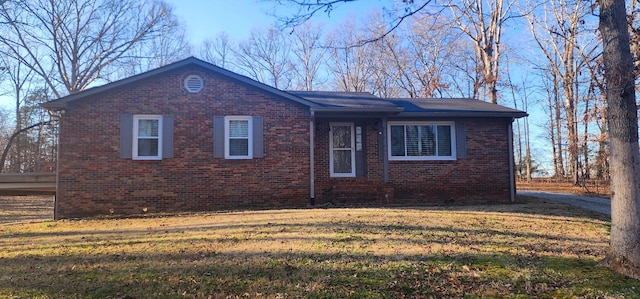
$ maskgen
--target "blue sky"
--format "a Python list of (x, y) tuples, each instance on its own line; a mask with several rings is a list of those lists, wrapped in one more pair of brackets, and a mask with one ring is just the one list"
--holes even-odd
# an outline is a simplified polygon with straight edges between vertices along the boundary
[[(271, 26), (275, 24), (276, 19), (273, 15), (274, 12), (283, 15), (294, 12), (292, 8), (280, 7), (273, 6), (275, 1), (254, 0), (164, 0), (174, 7), (174, 13), (186, 27), (189, 40), (196, 52), (199, 45), (208, 38), (214, 38), (219, 32), (226, 32), (232, 39), (237, 41), (247, 38), (252, 29)], [(373, 10), (380, 9), (385, 5), (391, 5), (397, 1), (381, 0), (362, 0), (339, 7), (328, 16), (324, 13), (314, 17), (313, 22), (322, 22), (327, 25), (342, 23), (346, 17), (366, 16)], [(12, 108), (14, 104), (12, 98), (0, 95), (0, 108)]]
[[(268, 27), (274, 25), (275, 21), (274, 12), (280, 15), (291, 15), (294, 11), (292, 7), (275, 6), (273, 1), (257, 0), (235, 0), (231, 1), (217, 0), (165, 0), (174, 7), (174, 12), (186, 26), (190, 42), (196, 47), (207, 38), (213, 38), (219, 33), (224, 31), (235, 40), (241, 40), (249, 36), (249, 32), (255, 28)], [(338, 24), (344, 21), (346, 17), (365, 16), (374, 10), (379, 9), (385, 5), (390, 8), (393, 3), (401, 1), (377, 0), (364, 0), (346, 4), (336, 9), (328, 17), (324, 12), (314, 17), (313, 22), (322, 22), (327, 25)]]
[[(295, 11), (294, 7), (275, 6), (274, 1), (262, 0), (164, 0), (174, 7), (174, 13), (186, 27), (188, 39), (194, 48), (194, 52), (197, 53), (199, 45), (208, 38), (213, 38), (221, 32), (225, 32), (235, 41), (246, 39), (249, 35), (252, 29), (273, 26), (276, 20), (272, 13), (283, 15), (292, 15)], [(338, 24), (342, 23), (348, 18), (365, 18), (373, 11), (377, 11), (383, 8), (393, 9), (393, 5), (400, 6), (405, 5), (399, 0), (362, 0), (349, 3), (335, 9), (329, 16), (323, 12), (313, 17), (312, 22), (322, 22), (327, 28), (331, 28)], [(0, 108), (9, 108), (13, 106), (12, 98), (0, 96)], [(522, 29), (516, 26), (508, 29), (513, 34), (520, 35)], [(532, 125), (532, 134), (537, 135), (536, 125)], [(530, 112), (535, 108), (531, 104)], [(510, 103), (502, 103), (510, 106)]]

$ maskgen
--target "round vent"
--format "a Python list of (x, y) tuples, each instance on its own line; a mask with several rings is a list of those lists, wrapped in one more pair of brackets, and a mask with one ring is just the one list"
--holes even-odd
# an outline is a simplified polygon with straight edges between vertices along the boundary
[(193, 93), (197, 93), (201, 91), (203, 87), (203, 80), (200, 76), (196, 75), (190, 75), (185, 78), (184, 82), (184, 86), (187, 91)]

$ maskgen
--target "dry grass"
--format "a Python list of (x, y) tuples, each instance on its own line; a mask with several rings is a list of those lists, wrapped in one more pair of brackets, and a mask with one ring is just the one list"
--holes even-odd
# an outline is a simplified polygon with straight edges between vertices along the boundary
[(520, 203), (507, 205), (422, 208), (367, 209), (317, 209), (258, 211), (155, 216), (124, 219), (101, 219), (0, 225), (0, 297), (41, 298), (292, 298), (393, 298), (406, 297), (487, 298), (504, 297), (527, 298), (640, 298), (640, 282), (619, 276), (597, 265), (607, 249), (609, 221), (600, 215), (563, 205), (522, 198)]
[(22, 222), (42, 221), (53, 220), (53, 209), (54, 201), (53, 196), (0, 196), (0, 225), (4, 224)]

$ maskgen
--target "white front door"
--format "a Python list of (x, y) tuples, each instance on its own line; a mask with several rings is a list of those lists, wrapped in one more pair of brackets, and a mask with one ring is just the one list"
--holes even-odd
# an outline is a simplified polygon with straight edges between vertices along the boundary
[(355, 177), (356, 173), (355, 162), (355, 150), (354, 146), (355, 142), (354, 137), (354, 127), (353, 123), (330, 123), (330, 173), (331, 177)]

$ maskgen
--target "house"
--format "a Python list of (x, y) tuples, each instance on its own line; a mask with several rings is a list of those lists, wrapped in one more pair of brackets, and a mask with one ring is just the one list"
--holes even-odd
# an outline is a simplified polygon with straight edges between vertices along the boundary
[(329, 204), (352, 206), (373, 205), (417, 205), (451, 203), (508, 202), (513, 200), (515, 191), (513, 174), (512, 123), (514, 119), (525, 116), (524, 112), (472, 99), (382, 99), (367, 93), (335, 92), (292, 92), (279, 90), (194, 58), (189, 58), (154, 70), (48, 102), (41, 105), (60, 116), (55, 219), (97, 215), (255, 208), (259, 209), (304, 207)]

